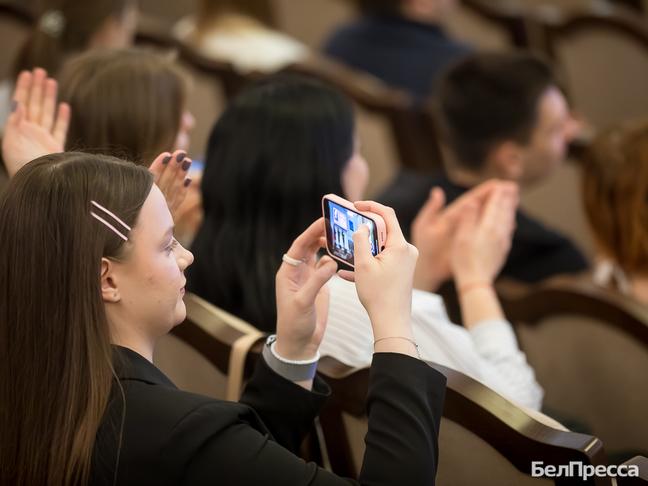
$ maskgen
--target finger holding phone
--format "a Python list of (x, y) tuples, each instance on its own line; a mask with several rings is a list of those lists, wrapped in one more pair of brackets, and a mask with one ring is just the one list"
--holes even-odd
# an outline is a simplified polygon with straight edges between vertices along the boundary
[[(328, 293), (325, 284), (337, 271), (337, 264), (327, 256), (317, 260), (317, 253), (325, 244), (324, 218), (320, 218), (316, 221), (297, 238), (286, 253), (275, 278), (277, 311), (277, 335), (275, 347), (277, 353), (283, 358), (295, 361), (306, 361), (316, 357), (325, 330), (328, 308)], [(308, 382), (298, 383), (306, 388), (312, 387), (312, 379)]]
[(382, 251), (372, 255), (372, 246), (369, 239), (370, 229), (364, 224), (353, 233), (354, 253), (354, 272), (346, 271), (339, 271), (341, 277), (355, 282), (358, 295), (370, 318), (374, 335), (374, 352), (397, 352), (418, 358), (418, 349), (414, 340), (410, 317), (411, 313), (412, 285), (414, 272), (419, 251), (405, 240), (393, 209), (372, 201), (354, 202), (355, 209), (360, 212), (373, 214), (384, 223), (386, 234)]

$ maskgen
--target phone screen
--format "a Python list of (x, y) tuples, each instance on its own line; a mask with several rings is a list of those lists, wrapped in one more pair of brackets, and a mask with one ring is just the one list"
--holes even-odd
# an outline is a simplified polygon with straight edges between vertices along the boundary
[(327, 242), (329, 250), (337, 257), (353, 266), (354, 260), (353, 233), (363, 224), (367, 225), (370, 230), (369, 238), (372, 255), (377, 255), (379, 251), (376, 233), (376, 227), (374, 221), (357, 212), (342, 206), (328, 199), (325, 199), (324, 210), (325, 208), (326, 232)]

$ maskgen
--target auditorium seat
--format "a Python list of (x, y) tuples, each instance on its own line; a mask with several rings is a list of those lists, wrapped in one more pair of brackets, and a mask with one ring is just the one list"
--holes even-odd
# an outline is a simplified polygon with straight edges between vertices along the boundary
[(140, 23), (136, 37), (136, 42), (139, 47), (150, 47), (158, 51), (167, 52), (171, 55), (175, 55), (180, 65), (190, 77), (190, 89), (188, 94), (187, 107), (196, 119), (196, 124), (191, 134), (190, 154), (195, 159), (202, 160), (205, 155), (209, 135), (214, 124), (226, 105), (226, 100), (240, 90), (245, 82), (229, 63), (221, 62), (206, 58), (174, 38), (156, 20), (145, 16)]
[(648, 486), (648, 458), (641, 456), (636, 456), (622, 464), (626, 466), (637, 466), (640, 475), (637, 477), (618, 477), (617, 482), (618, 486)]
[(616, 458), (648, 451), (648, 422), (645, 417), (648, 406), (648, 387), (645, 373), (648, 368), (648, 308), (630, 298), (599, 287), (585, 279), (564, 277), (526, 288), (498, 283), (498, 290), (506, 316), (513, 323), (520, 345), (545, 392), (544, 407), (564, 420), (575, 420), (604, 442), (607, 453)]
[(523, 48), (528, 46), (530, 41), (526, 17), (526, 2), (515, 2), (496, 0), (465, 0), (457, 3), (455, 10), (448, 17), (445, 22), (445, 26), (450, 34), (454, 37), (468, 43), (479, 50), (493, 50), (498, 51), (509, 50), (515, 47)]
[[(574, 478), (535, 478), (531, 476), (532, 461), (542, 461), (544, 465), (565, 465), (572, 461), (581, 461), (586, 465), (606, 465), (607, 460), (601, 441), (593, 436), (566, 431), (545, 418), (539, 419), (468, 376), (440, 365), (429, 364), (447, 377), (448, 383), (439, 440), (439, 466), (436, 484), (441, 486), (504, 485), (517, 486), (551, 484), (574, 484)], [(328, 457), (334, 471), (342, 475), (357, 476), (364, 449), (363, 439), (366, 432), (365, 398), (368, 381), (368, 369), (352, 369), (327, 356), (320, 361), (319, 371), (333, 388), (333, 396), (320, 417)], [(594, 485), (611, 485), (609, 480), (601, 477)]]
[(162, 338), (156, 348), (154, 363), (181, 389), (223, 399), (238, 400), (245, 376), (250, 376), (255, 361), (258, 357), (263, 339), (265, 335), (252, 326), (238, 318), (212, 305), (203, 299), (188, 292), (184, 298), (187, 311), (186, 321), (173, 329), (172, 333)]
[(276, 27), (283, 32), (303, 43), (314, 51), (319, 51), (330, 34), (338, 27), (352, 20), (356, 13), (352, 0), (310, 0), (306, 1), (284, 0), (268, 0), (273, 8)]
[(575, 108), (594, 126), (602, 128), (628, 119), (643, 116), (648, 112), (648, 99), (645, 88), (648, 77), (648, 27), (645, 19), (624, 8), (609, 8), (603, 11), (598, 10), (588, 13), (576, 14), (547, 27), (548, 51), (561, 68), (567, 82), (568, 92)]

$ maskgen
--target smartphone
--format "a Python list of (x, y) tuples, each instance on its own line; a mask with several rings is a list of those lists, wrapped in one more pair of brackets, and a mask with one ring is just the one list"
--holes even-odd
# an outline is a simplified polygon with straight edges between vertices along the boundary
[(352, 267), (354, 266), (354, 257), (353, 234), (363, 224), (369, 226), (369, 237), (372, 255), (376, 256), (384, 248), (386, 237), (386, 228), (383, 218), (375, 213), (358, 211), (352, 203), (334, 194), (327, 194), (322, 199), (322, 207), (325, 220), (327, 253), (333, 258)]

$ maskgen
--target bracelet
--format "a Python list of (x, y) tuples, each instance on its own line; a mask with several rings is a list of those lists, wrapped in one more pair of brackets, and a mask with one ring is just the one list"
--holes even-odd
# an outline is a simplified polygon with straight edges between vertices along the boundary
[(407, 341), (413, 345), (415, 347), (418, 358), (421, 359), (421, 357), (418, 344), (412, 339), (406, 337), (400, 336), (390, 336), (386, 337), (380, 338), (374, 341), (374, 348), (375, 350), (375, 345), (379, 342), (389, 339), (399, 339)]
[(486, 288), (491, 289), (493, 285), (491, 282), (483, 281), (475, 281), (462, 285), (457, 288), (458, 292), (463, 294), (467, 293), (472, 290), (480, 288)]
[(276, 341), (276, 335), (271, 335), (266, 339), (266, 344), (263, 349), (262, 355), (267, 365), (275, 372), (286, 379), (293, 381), (301, 381), (312, 380), (316, 373), (317, 366), (320, 356), (318, 351), (313, 359), (305, 360), (290, 360), (283, 357), (278, 354), (275, 349)]

